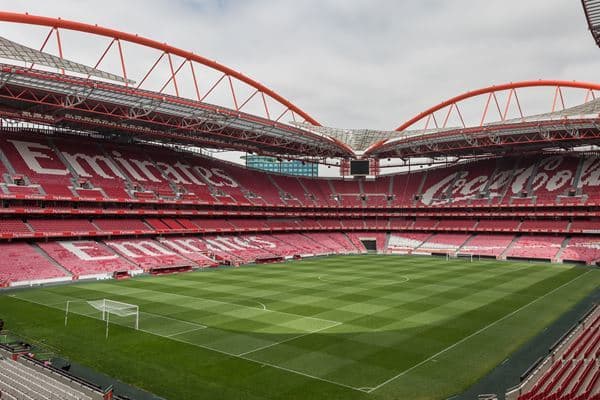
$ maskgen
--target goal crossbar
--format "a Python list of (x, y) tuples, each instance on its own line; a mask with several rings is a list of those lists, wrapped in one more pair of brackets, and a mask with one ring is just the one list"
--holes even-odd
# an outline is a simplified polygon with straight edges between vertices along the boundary
[(65, 326), (67, 325), (67, 321), (70, 308), (70, 303), (83, 303), (88, 305), (92, 308), (102, 313), (102, 320), (106, 322), (106, 335), (108, 338), (108, 327), (111, 315), (121, 317), (135, 316), (135, 323), (134, 328), (139, 331), (139, 307), (138, 305), (126, 303), (108, 299), (99, 299), (101, 300), (80, 301), (74, 300), (67, 301), (65, 312)]

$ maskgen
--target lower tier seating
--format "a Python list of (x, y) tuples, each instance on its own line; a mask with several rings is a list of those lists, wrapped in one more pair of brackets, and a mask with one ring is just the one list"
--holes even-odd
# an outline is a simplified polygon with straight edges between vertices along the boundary
[(75, 276), (80, 276), (118, 272), (124, 272), (133, 270), (138, 268), (134, 264), (121, 257), (104, 244), (93, 241), (59, 241), (57, 242), (40, 243), (39, 246), (54, 260), (68, 270)]
[(0, 286), (7, 285), (13, 282), (31, 281), (38, 280), (45, 280), (64, 277), (69, 275), (53, 263), (33, 246), (26, 243), (10, 243), (1, 245), (0, 270)]
[(510, 257), (540, 259), (553, 260), (560, 249), (565, 237), (549, 236), (522, 236), (514, 243), (505, 256)]
[(600, 238), (595, 238), (573, 237), (569, 241), (562, 254), (561, 258), (566, 261), (573, 261), (592, 262), (600, 260)]
[(594, 237), (534, 236), (535, 235), (446, 233), (418, 232), (390, 232), (359, 231), (337, 232), (273, 233), (255, 233), (219, 234), (116, 239), (59, 240), (36, 243), (0, 243), (0, 285), (5, 286), (29, 281), (84, 278), (91, 275), (112, 275), (116, 273), (178, 267), (210, 267), (222, 264), (240, 264), (280, 259), (286, 257), (327, 254), (350, 254), (366, 252), (368, 247), (381, 253), (440, 253), (455, 256), (470, 254), (483, 256), (583, 262), (590, 264), (600, 262), (600, 238)]
[(600, 398), (600, 306), (596, 308), (565, 340), (552, 350), (550, 356), (544, 360), (518, 388), (508, 393), (506, 398), (510, 400), (595, 400)]
[(58, 377), (52, 377), (47, 373), (43, 373), (35, 367), (26, 365), (20, 362), (0, 357), (0, 392), (2, 395), (2, 399), (13, 399), (17, 400), (26, 399), (30, 400), (37, 399), (85, 400), (91, 400), (94, 398), (82, 390), (78, 390), (68, 385)]
[(509, 235), (478, 234), (480, 235), (474, 235), (471, 239), (466, 242), (460, 250), (460, 253), (477, 255), (498, 257), (503, 253), (516, 236)]

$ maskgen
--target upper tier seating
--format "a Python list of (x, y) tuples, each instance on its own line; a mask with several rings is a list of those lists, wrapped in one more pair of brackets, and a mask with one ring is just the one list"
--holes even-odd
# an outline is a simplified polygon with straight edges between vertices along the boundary
[(564, 240), (564, 237), (545, 236), (522, 236), (512, 245), (506, 255), (508, 257), (531, 258), (536, 258), (549, 260), (553, 260), (560, 249), (561, 245)]
[(52, 145), (43, 138), (34, 136), (11, 135), (4, 133), (0, 136), (0, 148), (15, 171), (18, 175), (22, 175), (29, 184), (37, 184), (42, 186), (45, 193), (50, 196), (67, 197), (73, 197), (71, 176), (56, 152)]
[(416, 202), (415, 197), (422, 183), (424, 176), (423, 172), (412, 172), (393, 176), (393, 199), (391, 203), (391, 207), (411, 206)]
[(308, 193), (311, 198), (313, 198), (315, 203), (321, 206), (336, 207), (338, 206), (338, 203), (333, 199), (333, 195), (329, 186), (328, 180), (322, 179), (318, 179), (298, 178), (302, 185), (306, 188)]
[(68, 275), (60, 269), (32, 246), (26, 243), (9, 243), (0, 245), (2, 250), (0, 260), (0, 286), (12, 282), (48, 279), (63, 277)]
[[(32, 133), (26, 134), (0, 133), (0, 150), (6, 157), (6, 164), (0, 170), (3, 177), (0, 195), (6, 195), (8, 189), (39, 196), (48, 195), (70, 198), (79, 196), (96, 198), (102, 196), (129, 202), (134, 198), (149, 201), (168, 199), (185, 201), (192, 200), (200, 203), (269, 206), (297, 206), (301, 205), (325, 207), (415, 207), (520, 206), (565, 205), (565, 199), (574, 198), (582, 205), (599, 203), (600, 193), (600, 158), (590, 155), (579, 157), (564, 155), (554, 155), (475, 161), (450, 167), (418, 168), (397, 175), (380, 177), (373, 181), (300, 178), (283, 176), (251, 170), (226, 162), (171, 150), (139, 145), (122, 145), (86, 138), (84, 147), (79, 137), (52, 137)], [(24, 186), (7, 186), (9, 174), (22, 175)], [(575, 183), (578, 169), (582, 173)]]
[(274, 175), (269, 175), (277, 187), (281, 189), (285, 193), (289, 195), (288, 199), (283, 201), (289, 206), (302, 205), (306, 206), (310, 205), (314, 205), (313, 199), (310, 198), (304, 188), (296, 177), (291, 177), (273, 174)]
[[(87, 182), (92, 186), (100, 190), (104, 193), (106, 198), (123, 199), (132, 199), (126, 190), (126, 176), (118, 162), (105, 153), (103, 146), (99, 144), (94, 144), (83, 146), (68, 140), (59, 140), (55, 139), (54, 143), (57, 149), (61, 152), (63, 157), (70, 165), (77, 178), (83, 182)], [(82, 195), (82, 192), (78, 190), (77, 193)]]

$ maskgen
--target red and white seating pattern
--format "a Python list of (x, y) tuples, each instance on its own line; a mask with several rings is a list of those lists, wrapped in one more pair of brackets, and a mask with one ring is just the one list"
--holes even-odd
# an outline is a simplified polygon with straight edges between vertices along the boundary
[(124, 272), (139, 269), (135, 265), (118, 255), (104, 244), (94, 241), (56, 241), (58, 242), (39, 243), (39, 247), (45, 251), (48, 255), (63, 267), (70, 271), (75, 277), (84, 277), (90, 275), (97, 275), (118, 272)]
[[(600, 158), (593, 156), (578, 157), (557, 155), (514, 159), (487, 160), (467, 163), (447, 168), (423, 169), (362, 182), (351, 180), (298, 178), (253, 171), (233, 164), (171, 151), (114, 144), (86, 139), (86, 145), (82, 146), (77, 138), (51, 138), (35, 134), (0, 133), (0, 148), (10, 166), (0, 165), (0, 174), (6, 177), (12, 169), (27, 182), (28, 186), (12, 186), (0, 180), (6, 190), (28, 194), (57, 196), (62, 198), (99, 197), (129, 201), (133, 199), (151, 200), (164, 199), (194, 200), (200, 203), (275, 206), (317, 205), (321, 207), (382, 207), (431, 206), (542, 205), (577, 204), (568, 200), (574, 193), (578, 201), (594, 202), (600, 195)], [(576, 183), (575, 179), (578, 168), (582, 171)]]
[(54, 264), (46, 257), (35, 249), (32, 245), (25, 243), (10, 243), (8, 244), (2, 244), (0, 262), (0, 286), (6, 286), (15, 282), (30, 282), (42, 280), (54, 280), (57, 278), (63, 278), (69, 276), (66, 272), (62, 270)]
[(90, 400), (100, 398), (102, 394), (99, 390), (84, 386), (70, 379), (66, 379), (60, 375), (44, 366), (30, 362), (16, 361), (9, 359), (0, 357), (0, 391), (3, 400), (35, 400), (39, 399), (50, 400), (54, 399), (69, 400)]
[(600, 260), (600, 238), (573, 237), (569, 241), (561, 256), (561, 259), (567, 261), (580, 261), (589, 263)]
[(555, 349), (533, 373), (519, 388), (506, 394), (508, 399), (527, 400), (595, 400), (600, 399), (600, 307), (597, 307), (585, 321)]
[(492, 256), (497, 257), (502, 254), (514, 239), (513, 235), (478, 234), (474, 236), (460, 249), (460, 253), (465, 254), (469, 254), (485, 256)]
[(565, 238), (564, 237), (546, 236), (522, 236), (515, 242), (513, 244), (506, 254), (507, 257), (511, 257), (537, 259), (554, 260)]
[(418, 247), (426, 241), (431, 235), (430, 233), (392, 233), (390, 237), (388, 245), (388, 249), (392, 252), (412, 250)]
[(421, 245), (417, 251), (422, 252), (435, 252), (452, 253), (456, 251), (461, 246), (465, 243), (470, 236), (470, 234), (436, 234), (431, 236), (428, 240)]

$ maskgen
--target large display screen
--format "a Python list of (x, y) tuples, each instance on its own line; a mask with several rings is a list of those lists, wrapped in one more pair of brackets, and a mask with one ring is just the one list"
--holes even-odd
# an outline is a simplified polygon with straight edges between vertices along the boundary
[(369, 167), (370, 165), (369, 160), (352, 160), (350, 163), (350, 174), (353, 175), (362, 175), (364, 176), (369, 175)]

